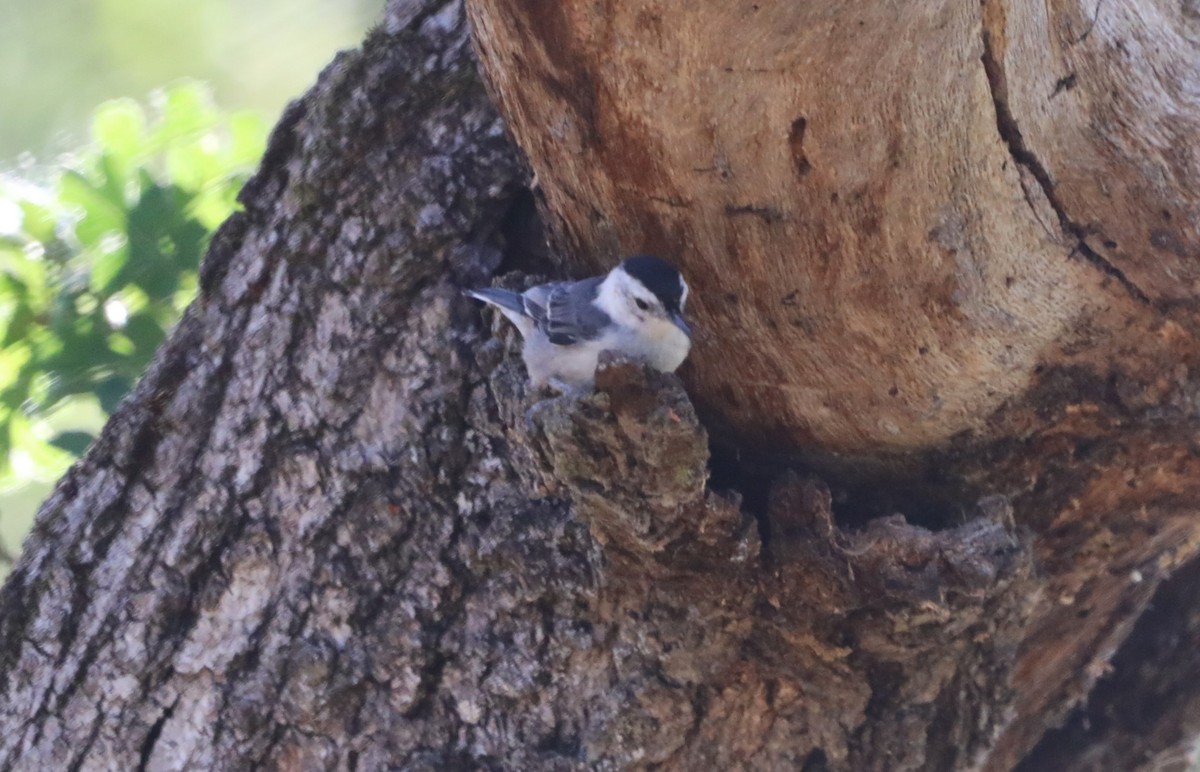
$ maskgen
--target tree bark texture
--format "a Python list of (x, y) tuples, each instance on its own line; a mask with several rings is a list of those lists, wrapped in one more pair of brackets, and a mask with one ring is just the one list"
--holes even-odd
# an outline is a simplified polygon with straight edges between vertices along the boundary
[(684, 375), (717, 444), (762, 466), (804, 463), (846, 486), (889, 491), (917, 522), (946, 525), (977, 495), (1010, 495), (1018, 522), (1031, 530), (1043, 594), (1028, 620), (1012, 673), (1014, 707), (981, 765), (1007, 769), (1090, 691), (1160, 581), (1196, 555), (1200, 532), (1196, 514), (1197, 260), (1200, 255), (1200, 144), (1200, 15), (1194, 2), (1048, 2), (803, 3), (563, 2), (467, 0), (484, 70), (513, 135), (527, 152), (559, 243), (591, 270), (623, 252), (646, 249), (677, 257), (691, 281), (700, 340)]
[[(277, 126), (261, 168), (205, 257), (199, 296), (134, 392), (47, 502), (0, 599), (0, 769), (897, 769), (1120, 768), (1185, 759), (1197, 731), (1197, 489), (1195, 349), (1186, 284), (1196, 240), (1192, 191), (1172, 187), (1197, 159), (1180, 150), (1168, 174), (1166, 132), (1190, 132), (1188, 111), (1117, 110), (1130, 84), (1095, 79), (1168, 76), (1167, 64), (1129, 73), (1101, 56), (1136, 12), (1111, 0), (1104, 14), (929, 3), (751, 5), (473, 1), (469, 8), (494, 94), (527, 156), (565, 264), (580, 271), (625, 250), (656, 249), (679, 261), (693, 284), (705, 337), (684, 380), (606, 358), (592, 395), (544, 400), (528, 393), (511, 331), (460, 296), (460, 287), (547, 272), (525, 166), (479, 79), (460, 2), (394, 2), (361, 50), (339, 56)], [(1019, 68), (1042, 67), (1025, 49), (1075, 67), (1048, 104)], [(1164, 62), (1193, 44), (1194, 8), (1150, 4), (1179, 35)], [(1072, 126), (1093, 156), (1054, 155)]]

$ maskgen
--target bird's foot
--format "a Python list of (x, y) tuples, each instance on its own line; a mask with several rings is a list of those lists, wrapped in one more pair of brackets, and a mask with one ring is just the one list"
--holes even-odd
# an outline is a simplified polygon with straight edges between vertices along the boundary
[(539, 424), (539, 419), (545, 412), (553, 407), (563, 397), (559, 396), (555, 396), (538, 400), (532, 404), (525, 414), (525, 424), (526, 432), (531, 435), (536, 434)]
[(587, 391), (587, 387), (571, 384), (556, 377), (552, 377), (548, 379), (547, 385), (562, 396), (566, 397), (577, 396)]

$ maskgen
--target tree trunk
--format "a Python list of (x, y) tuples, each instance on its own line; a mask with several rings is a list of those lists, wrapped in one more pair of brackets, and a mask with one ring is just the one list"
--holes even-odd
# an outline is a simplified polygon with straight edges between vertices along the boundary
[[(201, 293), (134, 393), (44, 506), (0, 603), (0, 769), (623, 769), (1042, 769), (1122, 769), (1184, 760), (1200, 728), (1200, 541), (1196, 313), (1198, 232), (1195, 79), (1200, 19), (1191, 1), (1096, 4), (827, 3), (759, 4), (468, 0), (491, 91), (536, 177), (534, 188), (475, 70), (463, 6), (454, 0), (396, 1), (360, 51), (341, 55), (285, 114), (237, 215), (217, 233), (202, 270)], [(618, 253), (646, 249), (675, 258), (691, 281), (701, 338), (682, 379), (607, 359), (591, 396), (535, 401), (504, 323), (485, 324), (461, 286), (609, 265)], [(564, 257), (547, 261), (535, 198)]]

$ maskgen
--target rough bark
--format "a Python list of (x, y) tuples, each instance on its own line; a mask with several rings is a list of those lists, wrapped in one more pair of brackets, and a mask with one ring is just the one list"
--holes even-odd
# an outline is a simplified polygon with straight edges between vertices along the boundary
[(467, 0), (484, 69), (511, 130), (528, 155), (560, 242), (579, 264), (595, 269), (622, 251), (649, 249), (676, 257), (694, 282), (697, 326), (708, 330), (685, 372), (690, 392), (724, 452), (766, 469), (806, 464), (849, 492), (839, 517), (860, 520), (899, 501), (918, 522), (943, 527), (981, 494), (1009, 494), (1019, 523), (1031, 530), (1044, 594), (1029, 616), (1012, 677), (1015, 701), (984, 766), (1008, 769), (1090, 692), (1162, 579), (1196, 556), (1200, 533), (1196, 510), (1196, 259), (1200, 252), (1197, 137), (1200, 133), (1200, 19), (1192, 2), (910, 3), (541, 3), (524, 0)]
[[(488, 240), (521, 173), (515, 155), (478, 81), (457, 4), (398, 5), (359, 52), (342, 54), (326, 69), (313, 92), (289, 108), (273, 135), (261, 169), (240, 197), (246, 210), (222, 226), (203, 264), (201, 293), (134, 392), (45, 504), (0, 600), (0, 767), (20, 769), (236, 769), (248, 766), (384, 768), (389, 761), (453, 754), (459, 723), (439, 723), (449, 653), (468, 618), (467, 569), (475, 551), (493, 552), (506, 537), (479, 539), (473, 520), (486, 518), (555, 556), (569, 555), (573, 526), (558, 516), (511, 518), (502, 503), (518, 494), (503, 467), (489, 468), (491, 438), (468, 427), (465, 409), (480, 375), (469, 362), (483, 339), (455, 285), (485, 279), (501, 257)], [(540, 628), (544, 611), (515, 591), (513, 625)], [(562, 571), (583, 571), (561, 556)]]
[[(1092, 206), (1042, 183), (1068, 171), (1021, 156), (1043, 151), (1032, 117), (1019, 146), (1005, 127), (1026, 93), (1009, 71), (1021, 41), (994, 7), (862, 8), (861, 53), (826, 51), (812, 30), (844, 29), (846, 10), (765, 9), (799, 49), (733, 37), (726, 44), (744, 58), (711, 70), (691, 52), (672, 76), (706, 89), (732, 73), (736, 89), (658, 94), (661, 122), (636, 111), (660, 67), (623, 86), (644, 29), (662, 50), (695, 38), (714, 43), (714, 10), (677, 8), (669, 19), (626, 15), (639, 4), (602, 7), (615, 32), (598, 48), (583, 4), (474, 3), (494, 88), (537, 175), (550, 221), (580, 267), (617, 249), (679, 245), (710, 335), (685, 378), (704, 422), (678, 378), (608, 360), (590, 396), (542, 401), (527, 393), (510, 331), (459, 296), (459, 286), (547, 271), (523, 165), (477, 75), (459, 2), (396, 2), (360, 51), (340, 55), (276, 128), (266, 159), (204, 260), (201, 294), (133, 394), (47, 502), (0, 599), (0, 769), (623, 769), (995, 769), (1052, 762), (1066, 769), (1184, 754), (1194, 726), (1197, 565), (1194, 349), (1184, 303), (1154, 287), (1155, 263), (1135, 255), (1111, 270), (1078, 252), (1098, 233), (1065, 206)], [(806, 327), (803, 357), (786, 334), (765, 334), (764, 276), (802, 304), (775, 298)], [(691, 122), (704, 103), (724, 153), (689, 171)], [(902, 450), (925, 454), (888, 478), (861, 464), (802, 467), (796, 459), (883, 458)], [(836, 88), (862, 95), (857, 105), (791, 114)], [(753, 457), (785, 440), (788, 453), (766, 466), (729, 461), (731, 447)], [(761, 115), (781, 118), (786, 148), (771, 147)], [(790, 71), (761, 73), (749, 56), (784, 56)], [(734, 108), (758, 139), (723, 134)], [(678, 202), (669, 181), (690, 173), (700, 186)], [(1128, 150), (1130, 163), (1154, 164), (1152, 145)], [(751, 442), (775, 410), (784, 430)], [(907, 92), (877, 74), (912, 71)], [(716, 427), (723, 454), (714, 460), (704, 423)], [(725, 390), (717, 363), (745, 377)], [(920, 95), (951, 94), (932, 111)]]

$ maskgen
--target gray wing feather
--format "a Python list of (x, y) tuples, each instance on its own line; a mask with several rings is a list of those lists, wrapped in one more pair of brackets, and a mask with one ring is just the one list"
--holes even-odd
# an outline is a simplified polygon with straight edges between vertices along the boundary
[(568, 345), (600, 338), (610, 321), (608, 315), (594, 305), (593, 301), (597, 294), (602, 278), (596, 277), (578, 282), (562, 282), (536, 286), (526, 291), (523, 296), (526, 314), (531, 317), (550, 342), (556, 345)]
[(464, 289), (464, 294), (490, 304), (499, 308), (523, 315), (528, 315), (525, 310), (523, 297), (520, 293), (500, 288)]

